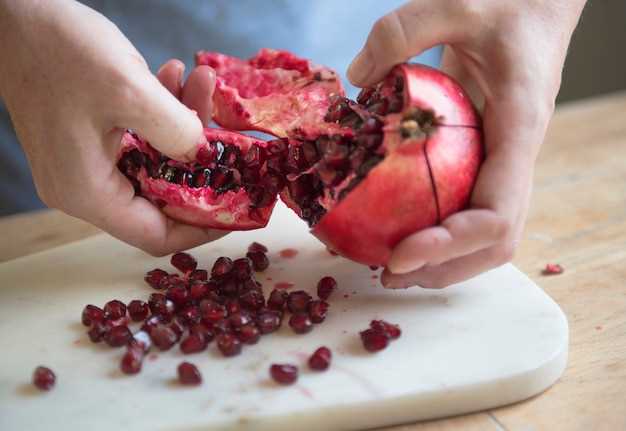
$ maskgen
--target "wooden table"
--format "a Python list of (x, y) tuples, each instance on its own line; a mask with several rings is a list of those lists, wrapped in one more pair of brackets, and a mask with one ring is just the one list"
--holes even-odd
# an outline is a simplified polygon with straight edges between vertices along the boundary
[[(533, 198), (525, 236), (513, 262), (535, 280), (561, 305), (569, 319), (571, 333), (569, 366), (560, 381), (546, 392), (527, 401), (492, 410), (438, 421), (394, 427), (386, 431), (453, 430), (626, 430), (626, 93), (619, 93), (562, 106), (558, 109), (537, 165)], [(0, 262), (94, 235), (99, 230), (54, 210), (0, 219)], [(540, 270), (548, 262), (560, 262), (566, 270), (561, 276), (541, 277)]]

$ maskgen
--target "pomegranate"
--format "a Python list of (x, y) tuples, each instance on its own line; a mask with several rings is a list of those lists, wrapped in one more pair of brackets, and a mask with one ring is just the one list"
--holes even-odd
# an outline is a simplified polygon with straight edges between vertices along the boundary
[[(206, 142), (199, 145), (195, 160), (186, 164), (162, 156), (144, 140), (131, 132), (125, 134), (118, 166), (134, 185), (137, 192), (156, 204), (170, 217), (189, 224), (219, 229), (246, 230), (266, 226), (278, 194), (312, 229), (312, 233), (334, 251), (358, 262), (376, 266), (386, 264), (395, 245), (410, 233), (438, 223), (449, 215), (466, 207), (483, 155), (480, 119), (469, 98), (460, 86), (448, 76), (434, 69), (414, 64), (397, 65), (376, 87), (363, 89), (356, 102), (345, 98), (342, 86), (335, 72), (283, 51), (264, 49), (251, 59), (244, 60), (212, 52), (198, 52), (196, 63), (211, 66), (217, 74), (213, 117), (216, 123), (228, 129), (205, 129)], [(230, 130), (256, 130), (275, 135), (277, 139), (265, 142)]]

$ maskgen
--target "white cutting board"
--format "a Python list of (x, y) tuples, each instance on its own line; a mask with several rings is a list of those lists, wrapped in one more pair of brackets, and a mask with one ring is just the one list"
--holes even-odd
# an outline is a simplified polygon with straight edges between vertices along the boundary
[[(246, 347), (242, 355), (229, 359), (220, 357), (213, 342), (208, 351), (184, 357), (177, 348), (145, 362), (142, 373), (127, 377), (117, 370), (121, 351), (90, 344), (79, 321), (85, 303), (101, 304), (114, 297), (125, 301), (147, 297), (152, 291), (143, 281), (144, 272), (158, 266), (171, 271), (167, 258), (155, 259), (103, 235), (0, 265), (0, 430), (7, 430), (203, 430), (207, 429), (284, 430), (335, 430), (362, 429), (463, 413), (518, 401), (542, 391), (556, 381), (565, 368), (568, 345), (568, 325), (562, 310), (537, 286), (510, 264), (458, 285), (439, 291), (427, 290), (385, 291), (370, 269), (328, 254), (293, 214), (279, 205), (267, 230), (235, 234), (192, 251), (204, 268), (221, 255), (240, 256), (252, 239), (266, 244), (272, 252), (270, 269), (259, 278), (268, 289), (277, 281), (292, 281), (300, 288), (312, 290), (321, 275), (334, 275), (341, 287), (332, 295), (329, 318), (307, 335), (294, 335), (285, 323), (280, 332), (264, 337), (258, 345)], [(330, 370), (321, 374), (302, 368), (298, 383), (290, 387), (281, 387), (268, 380), (268, 366), (274, 362), (304, 363), (307, 355), (320, 345), (329, 345), (335, 356)], [(377, 355), (364, 352), (357, 334), (375, 317), (400, 324), (404, 335)], [(176, 366), (184, 358), (197, 364), (205, 380), (200, 388), (183, 388), (175, 383)], [(43, 363), (57, 373), (57, 386), (49, 393), (40, 393), (29, 384), (33, 369)], [(291, 246), (300, 252), (294, 259), (279, 258), (277, 251)]]

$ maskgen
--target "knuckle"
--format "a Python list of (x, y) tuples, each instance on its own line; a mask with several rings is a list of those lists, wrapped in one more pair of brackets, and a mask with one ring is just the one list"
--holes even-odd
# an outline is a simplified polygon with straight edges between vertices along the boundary
[(509, 262), (513, 260), (516, 248), (514, 243), (511, 241), (506, 241), (492, 248), (489, 258), (494, 262), (494, 265), (499, 266)]

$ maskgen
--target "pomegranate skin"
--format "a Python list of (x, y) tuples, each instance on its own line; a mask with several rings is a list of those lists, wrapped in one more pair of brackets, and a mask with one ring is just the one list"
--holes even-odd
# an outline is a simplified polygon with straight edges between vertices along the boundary
[[(371, 171), (367, 177), (313, 227), (312, 233), (329, 248), (350, 259), (368, 265), (386, 265), (393, 249), (403, 238), (419, 230), (435, 225), (453, 213), (467, 207), (475, 179), (484, 156), (479, 117), (469, 98), (460, 85), (447, 75), (425, 66), (404, 64), (397, 66), (391, 73), (403, 76), (405, 109), (401, 114), (389, 114), (385, 120), (383, 145), (386, 151), (385, 159)], [(413, 136), (403, 137), (402, 126), (414, 108), (435, 114), (435, 125)]]

